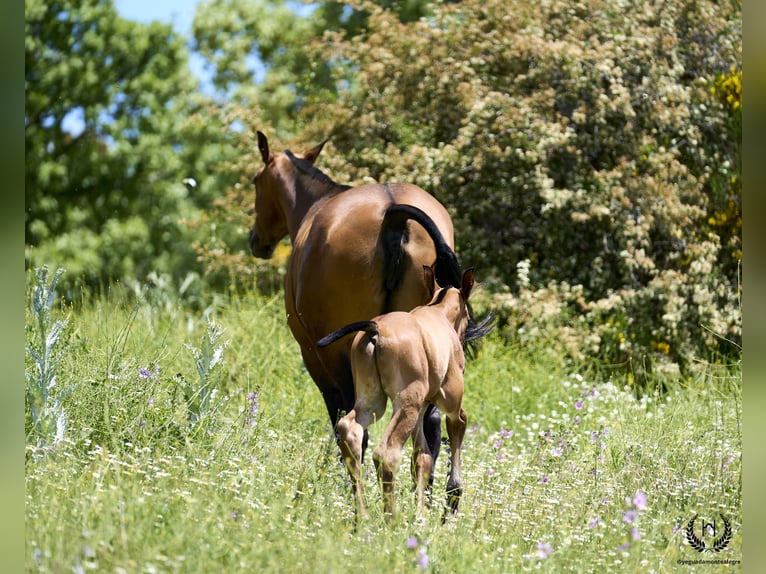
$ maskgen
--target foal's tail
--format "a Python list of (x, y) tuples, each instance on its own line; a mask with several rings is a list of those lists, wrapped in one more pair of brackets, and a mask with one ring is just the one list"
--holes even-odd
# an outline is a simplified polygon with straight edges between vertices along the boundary
[(351, 333), (359, 331), (364, 331), (373, 339), (377, 337), (378, 333), (378, 325), (373, 321), (360, 321), (352, 323), (340, 328), (324, 337), (317, 342), (317, 346), (321, 348), (325, 347)]
[(384, 216), (381, 229), (382, 243), (384, 251), (384, 275), (386, 292), (390, 294), (398, 287), (404, 270), (401, 264), (402, 246), (406, 230), (406, 222), (411, 219), (419, 223), (433, 240), (436, 252), (436, 262), (434, 268), (437, 283), (442, 287), (461, 287), (462, 277), (462, 271), (454, 251), (446, 242), (438, 227), (429, 215), (417, 207), (407, 204), (394, 204), (387, 209)]

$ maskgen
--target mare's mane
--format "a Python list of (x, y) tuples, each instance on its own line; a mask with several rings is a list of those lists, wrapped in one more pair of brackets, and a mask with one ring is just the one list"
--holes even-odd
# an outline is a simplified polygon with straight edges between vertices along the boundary
[(349, 189), (351, 186), (339, 184), (332, 179), (316, 167), (310, 162), (304, 159), (299, 158), (293, 154), (290, 150), (285, 150), (284, 152), (294, 167), (302, 174), (321, 184), (344, 190)]

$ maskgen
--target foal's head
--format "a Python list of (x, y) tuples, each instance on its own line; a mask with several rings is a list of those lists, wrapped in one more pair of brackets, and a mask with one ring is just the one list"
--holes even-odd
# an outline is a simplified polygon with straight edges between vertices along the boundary
[(474, 284), (474, 271), (472, 267), (463, 273), (461, 288), (451, 287), (439, 288), (435, 281), (434, 271), (431, 267), (424, 266), (426, 281), (434, 294), (428, 306), (439, 306), (444, 314), (453, 325), (461, 341), (463, 341), (470, 319), (470, 311), (468, 305), (468, 300)]
[[(269, 148), (268, 141), (265, 134), (257, 132), (259, 150), (264, 164), (257, 172), (252, 181), (255, 185), (255, 220), (250, 232), (249, 242), (253, 256), (267, 259), (271, 257), (276, 246), (288, 233), (288, 214), (284, 210), (294, 203), (295, 191), (293, 177), (289, 174), (293, 171), (292, 162), (284, 152), (272, 153)], [(323, 147), (323, 143), (306, 152), (294, 156), (313, 164)]]

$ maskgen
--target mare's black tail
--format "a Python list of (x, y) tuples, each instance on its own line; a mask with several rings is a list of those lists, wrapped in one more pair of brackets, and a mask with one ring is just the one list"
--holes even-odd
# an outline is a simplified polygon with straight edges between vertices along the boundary
[(462, 272), (455, 253), (445, 240), (439, 229), (429, 215), (417, 207), (406, 204), (393, 204), (386, 210), (381, 228), (381, 238), (384, 251), (384, 286), (388, 299), (402, 280), (404, 267), (401, 263), (403, 251), (403, 244), (406, 239), (406, 224), (409, 219), (414, 220), (422, 226), (434, 242), (436, 253), (436, 261), (434, 267), (436, 280), (439, 286), (444, 287), (452, 286), (461, 288)]
[(340, 328), (324, 337), (317, 342), (317, 346), (321, 348), (325, 347), (345, 336), (351, 333), (359, 331), (364, 331), (373, 338), (378, 335), (378, 325), (373, 321), (360, 321), (352, 323)]
[[(411, 219), (420, 224), (427, 232), (434, 242), (436, 253), (436, 261), (434, 267), (436, 282), (441, 287), (462, 287), (462, 269), (453, 250), (446, 242), (440, 231), (430, 216), (417, 207), (406, 204), (393, 204), (386, 210), (381, 229), (381, 237), (384, 253), (384, 286), (386, 297), (384, 312), (388, 312), (390, 299), (403, 277), (404, 267), (401, 263), (403, 252), (403, 243), (406, 239), (406, 222)], [(476, 341), (491, 331), (494, 326), (494, 315), (490, 313), (482, 321), (476, 322), (469, 303), (469, 322), (464, 341), (470, 356), (475, 353)]]

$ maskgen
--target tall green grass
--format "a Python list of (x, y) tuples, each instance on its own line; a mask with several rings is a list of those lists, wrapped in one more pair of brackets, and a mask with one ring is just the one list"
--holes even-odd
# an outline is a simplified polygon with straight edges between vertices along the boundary
[[(66, 433), (54, 446), (28, 442), (26, 465), (26, 569), (31, 572), (336, 572), (363, 569), (373, 572), (510, 572), (542, 569), (551, 572), (676, 571), (679, 560), (741, 559), (741, 380), (738, 366), (713, 366), (689, 382), (662, 381), (666, 390), (637, 397), (625, 380), (582, 374), (538, 351), (509, 346), (496, 334), (486, 340), (478, 357), (467, 365), (465, 404), (470, 423), (462, 457), (465, 491), (459, 515), (441, 524), (448, 457), (437, 462), (434, 507), (424, 523), (416, 524), (412, 481), (404, 464), (399, 479), (401, 520), (391, 525), (385, 521), (371, 456), (365, 462), (371, 520), (356, 526), (347, 474), (339, 459), (322, 400), (301, 363), (299, 350), (286, 328), (281, 296), (219, 296), (191, 309), (169, 293), (114, 286), (105, 294), (53, 312), (69, 318), (65, 349), (57, 358), (57, 388), (69, 391), (57, 397), (67, 416)], [(721, 525), (720, 512), (730, 521), (733, 538), (722, 552), (698, 553), (687, 544), (684, 531), (695, 514)], [(29, 303), (27, 338), (31, 343), (40, 335)], [(199, 357), (211, 359), (219, 347), (218, 362), (202, 376)], [(203, 418), (193, 397), (207, 391), (209, 403)], [(371, 445), (381, 436), (384, 424), (371, 426)], [(705, 565), (700, 572), (728, 571), (730, 567)]]

